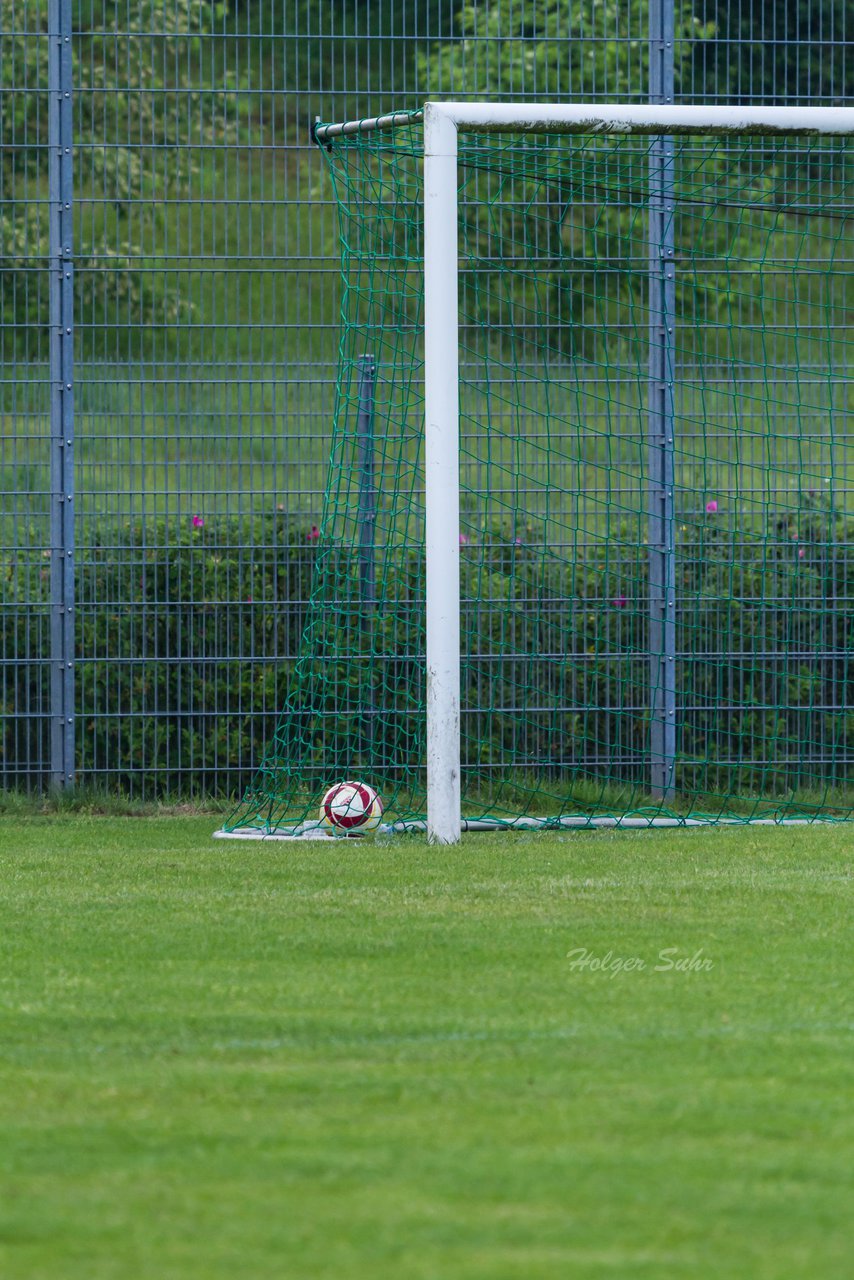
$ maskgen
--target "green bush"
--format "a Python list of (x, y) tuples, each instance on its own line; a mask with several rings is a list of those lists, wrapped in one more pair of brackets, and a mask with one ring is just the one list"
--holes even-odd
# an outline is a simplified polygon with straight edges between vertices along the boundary
[[(289, 694), (295, 695), (277, 755), (296, 744), (303, 757), (334, 759), (342, 751), (399, 770), (423, 735), (424, 555), (409, 548), (386, 550), (378, 565), (377, 606), (364, 610), (357, 548), (315, 538), (309, 526), (277, 512), (250, 518), (102, 523), (77, 563), (77, 777), (142, 795), (231, 793), (244, 785), (270, 743)], [(682, 529), (678, 560), (678, 678), (680, 786), (687, 790), (783, 792), (798, 787), (851, 782), (849, 759), (854, 748), (852, 618), (844, 603), (854, 594), (853, 527), (815, 503), (773, 519), (765, 537), (712, 521)], [(510, 530), (494, 529), (462, 548), (463, 623), (471, 638), (464, 676), (466, 762), (489, 767), (511, 752), (518, 765), (601, 776), (605, 758), (611, 779), (635, 782), (644, 777), (649, 735), (646, 558), (631, 530), (602, 558), (569, 561), (547, 553), (536, 530), (519, 543)], [(49, 758), (50, 562), (36, 545), (1, 563), (0, 642), (5, 659), (0, 769), (8, 785), (44, 782)], [(518, 716), (500, 709), (521, 705), (532, 687), (537, 699)], [(312, 590), (326, 603), (308, 615)], [(310, 617), (310, 641), (297, 656)]]
[[(231, 792), (239, 786), (267, 743), (287, 694), (313, 576), (317, 552), (304, 527), (277, 513), (252, 519), (221, 519), (196, 527), (187, 519), (179, 526), (163, 520), (104, 524), (96, 529), (90, 548), (79, 553), (76, 580), (76, 689), (78, 778), (89, 783), (105, 779), (140, 794)], [(3, 689), (4, 728), (0, 766), (8, 784), (44, 782), (49, 742), (49, 566), (35, 549), (28, 563), (22, 555), (3, 566), (4, 599), (0, 635), (14, 677)]]

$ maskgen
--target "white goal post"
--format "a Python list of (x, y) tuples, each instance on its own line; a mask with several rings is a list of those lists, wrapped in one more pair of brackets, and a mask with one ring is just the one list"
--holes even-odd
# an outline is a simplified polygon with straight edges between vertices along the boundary
[[(430, 841), (455, 844), (461, 836), (460, 685), (459, 412), (458, 247), (458, 184), (457, 141), (459, 132), (678, 135), (854, 135), (854, 108), (818, 107), (757, 107), (499, 103), (430, 102), (423, 106), (424, 186), (424, 383), (425, 409), (427, 725), (427, 828)], [(409, 112), (318, 127), (316, 137), (320, 143), (340, 135), (413, 123)]]

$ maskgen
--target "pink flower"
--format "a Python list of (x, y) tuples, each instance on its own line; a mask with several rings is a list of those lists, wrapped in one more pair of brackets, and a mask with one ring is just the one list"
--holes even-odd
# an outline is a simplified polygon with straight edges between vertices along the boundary
[(204, 518), (199, 514), (193, 516), (192, 520), (192, 524), (194, 528), (200, 528), (204, 527)]
[(619, 608), (621, 609), (626, 607), (628, 602), (626, 597), (623, 595), (621, 595), (612, 600), (612, 604), (615, 608)]
[(466, 534), (460, 533), (459, 538), (459, 542), (460, 546), (468, 544), (469, 540)]
[(801, 559), (805, 558), (806, 553), (804, 548), (800, 548), (798, 552), (798, 557)]
[(519, 536), (517, 536), (514, 541), (514, 545), (519, 546), (523, 545), (523, 539)]
[(707, 502), (705, 506), (706, 514), (714, 514), (718, 512), (718, 504), (716, 500), (712, 499)]
[(246, 603), (253, 603), (253, 598), (251, 595), (246, 597)]
[(320, 536), (320, 532), (317, 525), (312, 525), (310, 532), (306, 536), (308, 541), (313, 542), (318, 540)]

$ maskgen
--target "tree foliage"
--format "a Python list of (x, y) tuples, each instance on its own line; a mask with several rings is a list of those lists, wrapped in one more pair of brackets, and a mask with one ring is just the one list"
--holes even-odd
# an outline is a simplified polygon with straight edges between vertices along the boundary
[(736, 5), (730, 0), (706, 0), (705, 15), (714, 38), (694, 49), (694, 82), (699, 93), (716, 96), (717, 100), (736, 103), (805, 104), (845, 104), (851, 101), (851, 0), (754, 0)]
[[(137, 268), (142, 253), (129, 217), (133, 204), (146, 209), (149, 223), (162, 219), (159, 202), (185, 189), (194, 174), (196, 152), (187, 142), (225, 141), (235, 133), (220, 100), (216, 110), (203, 109), (206, 95), (192, 84), (199, 39), (227, 6), (202, 0), (142, 0), (129, 8), (121, 0), (75, 1), (73, 18), (72, 81), (74, 87), (75, 197), (88, 211), (84, 245), (76, 225), (75, 306), (95, 326), (108, 320), (142, 324), (154, 314), (178, 322), (187, 310), (177, 292)], [(14, 335), (16, 349), (44, 356), (49, 294), (44, 277), (49, 255), (48, 120), (48, 0), (31, 0), (23, 23), (16, 0), (0, 0), (0, 82), (5, 90), (0, 96), (0, 318)]]
[[(609, 335), (645, 325), (648, 311), (648, 165), (643, 142), (626, 146), (604, 137), (591, 145), (596, 167), (565, 139), (546, 137), (524, 142), (522, 160), (494, 158), (482, 164), (463, 147), (461, 164), (483, 168), (477, 176), (477, 199), (462, 204), (463, 232), (476, 258), (489, 265), (467, 281), (470, 316), (493, 329), (522, 329), (535, 318), (554, 348), (593, 353)], [(646, 1), (630, 9), (618, 0), (494, 0), (486, 6), (466, 2), (458, 15), (458, 40), (435, 45), (423, 59), (422, 78), (457, 96), (512, 99), (535, 94), (544, 101), (646, 101), (649, 72)], [(734, 163), (725, 148), (708, 147), (708, 157), (691, 161), (690, 191), (676, 189), (677, 198), (702, 192), (710, 213), (702, 223), (702, 246), (710, 261), (733, 252), (748, 259), (766, 255), (779, 222), (772, 200), (748, 222), (711, 213), (711, 192), (732, 190), (732, 163), (744, 171), (737, 184), (757, 204), (769, 199), (777, 176), (775, 165), (766, 161), (753, 173), (748, 151)], [(677, 0), (674, 48), (676, 88), (697, 89), (695, 73), (699, 52), (714, 40), (715, 23), (700, 21), (690, 0)], [(678, 279), (678, 314), (714, 319), (729, 306), (729, 294), (707, 273), (695, 273), (691, 279)], [(676, 254), (696, 255), (697, 215), (675, 220)], [(538, 258), (536, 271), (524, 267)]]
[(288, 0), (287, 4), (270, 4), (268, 0), (234, 0), (227, 30), (238, 36), (267, 37), (255, 73), (255, 88), (275, 91), (285, 114), (285, 126), (292, 137), (304, 142), (308, 123), (318, 113), (324, 120), (356, 118), (377, 113), (386, 107), (416, 102), (428, 92), (429, 86), (417, 79), (418, 60), (433, 44), (453, 37), (455, 17), (462, 0), (350, 0), (333, 4), (326, 0)]
[[(421, 81), (436, 86), (436, 92), (474, 97), (509, 98), (535, 93), (543, 100), (646, 100), (648, 77), (647, 0), (631, 7), (618, 0), (493, 0), (489, 4), (463, 3), (457, 18), (458, 40), (434, 45), (429, 52), (420, 56)], [(711, 33), (693, 14), (689, 0), (676, 0), (676, 80), (690, 61), (693, 41)]]

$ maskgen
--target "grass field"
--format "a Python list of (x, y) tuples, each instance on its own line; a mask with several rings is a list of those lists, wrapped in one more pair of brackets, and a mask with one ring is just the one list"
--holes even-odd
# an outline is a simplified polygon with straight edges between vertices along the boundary
[(414, 839), (305, 847), (211, 842), (215, 818), (6, 818), (0, 839), (0, 1272), (5, 1280), (266, 1277), (538, 1278), (543, 1277), (840, 1277), (850, 1275), (852, 1022), (850, 970), (850, 827), (470, 837), (459, 850), (430, 849)]

